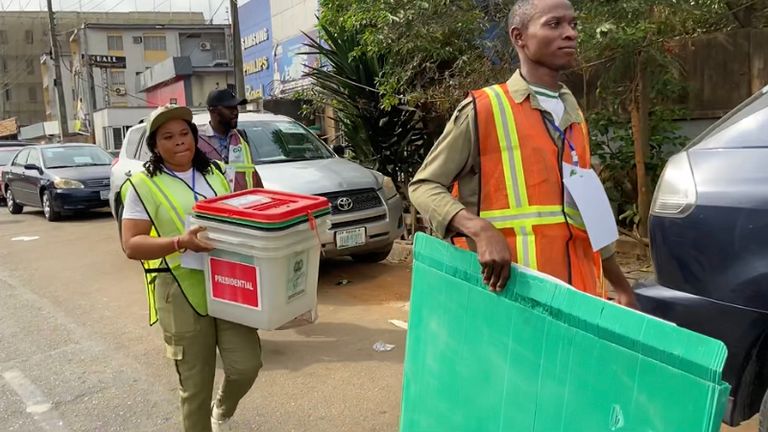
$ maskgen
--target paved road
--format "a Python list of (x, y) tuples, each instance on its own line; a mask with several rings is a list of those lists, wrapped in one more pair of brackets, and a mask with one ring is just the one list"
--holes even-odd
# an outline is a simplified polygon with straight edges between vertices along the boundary
[[(28, 211), (22, 216), (12, 216), (0, 208), (0, 431), (85, 431), (179, 431), (175, 370), (163, 356), (163, 347), (158, 329), (146, 326), (147, 315), (139, 265), (124, 258), (117, 242), (115, 225), (108, 213), (94, 214), (53, 224), (45, 221), (40, 212)], [(320, 323), (301, 329), (263, 333), (265, 367), (253, 391), (245, 398), (235, 419), (237, 430), (278, 432), (291, 431), (397, 431), (405, 333), (387, 323), (389, 319), (408, 319), (404, 305), (407, 300), (410, 273), (408, 267), (384, 264), (359, 265), (344, 261), (332, 261), (323, 264), (320, 287)], [(370, 347), (380, 339), (398, 347), (391, 353), (374, 353)], [(727, 432), (757, 432), (754, 421), (737, 429), (723, 428)], [(351, 280), (349, 285), (336, 285), (339, 280)], [(11, 239), (26, 236), (28, 241)]]
[[(147, 327), (147, 314), (140, 267), (124, 258), (117, 242), (115, 225), (107, 212), (58, 223), (47, 223), (39, 212), (27, 211), (22, 216), (12, 216), (0, 208), (0, 423), (1, 431), (179, 431), (175, 370), (165, 358), (159, 329)], [(387, 319), (408, 319), (405, 308), (410, 274), (406, 266), (380, 264), (362, 265), (334, 260), (323, 266), (320, 290), (320, 323), (305, 328), (263, 334), (265, 367), (253, 391), (245, 398), (235, 418), (237, 430), (279, 432), (286, 431), (396, 431), (398, 422), (405, 332), (388, 324)], [(375, 353), (371, 347), (379, 339), (398, 346), (392, 353)], [(17, 237), (40, 237), (32, 241), (12, 240)], [(338, 287), (335, 282), (345, 279), (352, 283)]]

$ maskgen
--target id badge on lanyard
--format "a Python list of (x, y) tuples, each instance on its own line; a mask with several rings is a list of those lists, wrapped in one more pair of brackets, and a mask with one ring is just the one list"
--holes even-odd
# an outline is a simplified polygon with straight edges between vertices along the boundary
[(236, 174), (236, 165), (243, 164), (245, 160), (244, 151), (241, 141), (239, 139), (235, 142), (230, 144), (229, 153), (229, 162), (226, 169), (226, 176), (228, 181), (230, 185), (230, 189), (233, 190), (235, 189)]

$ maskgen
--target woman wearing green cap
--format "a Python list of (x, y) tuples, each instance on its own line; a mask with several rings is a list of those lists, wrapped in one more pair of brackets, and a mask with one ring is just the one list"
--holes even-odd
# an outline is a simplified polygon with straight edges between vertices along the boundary
[[(241, 399), (252, 386), (262, 365), (258, 330), (208, 316), (203, 272), (195, 268), (184, 268), (181, 255), (211, 251), (212, 246), (197, 236), (205, 229), (191, 226), (186, 222), (196, 201), (231, 192), (221, 164), (209, 160), (197, 147), (198, 132), (187, 107), (164, 106), (153, 111), (147, 123), (147, 145), (152, 154), (143, 171), (130, 177), (121, 189), (124, 205), (122, 217), (122, 244), (128, 258), (141, 261), (144, 269), (150, 312), (150, 326), (158, 320), (163, 330), (167, 356), (174, 361), (179, 376), (181, 404), (184, 430), (205, 432), (225, 430)], [(216, 398), (212, 403), (217, 347), (221, 355), (225, 378)]]

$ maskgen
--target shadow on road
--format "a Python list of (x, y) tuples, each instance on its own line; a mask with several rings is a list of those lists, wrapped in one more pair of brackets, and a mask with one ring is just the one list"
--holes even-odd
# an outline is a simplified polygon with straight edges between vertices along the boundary
[[(69, 214), (64, 214), (60, 220), (56, 223), (66, 224), (67, 223), (87, 223), (93, 221), (112, 219), (112, 213), (108, 210), (97, 210), (95, 211), (81, 212)], [(31, 217), (39, 217), (44, 221), (45, 217), (42, 210), (38, 209), (25, 209), (22, 215)], [(12, 215), (10, 220), (19, 221), (23, 221), (24, 219), (20, 217), (21, 215)]]
[[(319, 363), (341, 363), (376, 362), (403, 363), (406, 332), (398, 329), (375, 329), (349, 323), (319, 322), (313, 325), (298, 328), (294, 331), (305, 338), (296, 340), (275, 340), (270, 337), (273, 333), (264, 332), (263, 350), (264, 370), (280, 370), (297, 371)], [(396, 346), (392, 352), (375, 352), (372, 347), (378, 340)]]

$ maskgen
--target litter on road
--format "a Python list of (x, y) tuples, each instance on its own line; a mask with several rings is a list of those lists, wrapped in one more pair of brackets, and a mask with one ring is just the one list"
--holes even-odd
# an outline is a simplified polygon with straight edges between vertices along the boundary
[(388, 344), (382, 341), (380, 341), (373, 345), (373, 350), (377, 352), (388, 352), (394, 350), (396, 346), (391, 344)]

